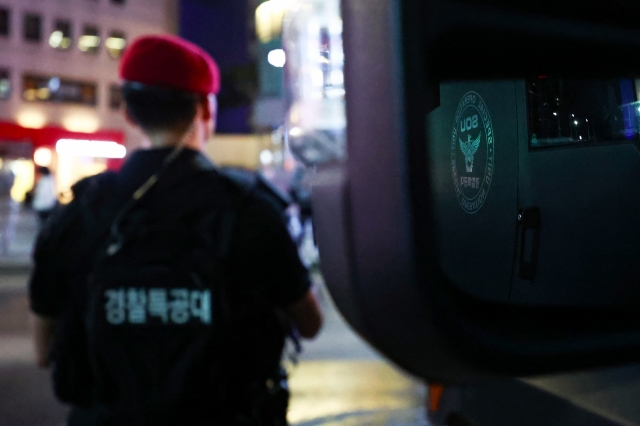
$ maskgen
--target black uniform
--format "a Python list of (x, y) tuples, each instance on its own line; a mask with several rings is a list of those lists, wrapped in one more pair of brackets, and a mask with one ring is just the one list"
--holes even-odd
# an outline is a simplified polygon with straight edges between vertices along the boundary
[[(237, 326), (227, 343), (230, 350), (224, 361), (223, 375), (217, 379), (226, 382), (223, 395), (199, 395), (199, 389), (194, 389), (194, 400), (221, 398), (226, 400), (203, 409), (203, 413), (212, 410), (231, 409), (239, 411), (248, 410), (251, 403), (246, 396), (247, 389), (267, 379), (278, 367), (285, 336), (279, 311), (301, 299), (311, 286), (306, 269), (301, 263), (295, 246), (288, 233), (282, 207), (274, 196), (266, 191), (251, 191), (251, 196), (245, 197), (237, 211), (228, 251), (224, 264), (229, 280), (229, 297), (242, 307), (244, 299), (260, 300), (259, 304), (249, 305), (251, 310)], [(79, 226), (64, 219), (70, 209), (66, 208), (51, 219), (39, 238), (35, 252), (35, 266), (29, 283), (31, 309), (39, 316), (54, 318), (59, 317), (69, 302), (84, 290), (80, 286), (71, 284), (71, 275), (75, 274), (91, 259), (91, 255), (76, 252), (69, 242), (61, 241), (59, 247), (51, 247), (62, 226), (72, 227)], [(161, 212), (176, 208), (176, 204), (189, 203), (191, 198), (207, 196), (207, 191), (198, 175), (215, 167), (199, 152), (186, 148), (140, 203)], [(161, 167), (171, 148), (136, 151), (115, 177), (115, 191), (111, 198), (125, 200)], [(185, 413), (186, 422), (198, 413)]]

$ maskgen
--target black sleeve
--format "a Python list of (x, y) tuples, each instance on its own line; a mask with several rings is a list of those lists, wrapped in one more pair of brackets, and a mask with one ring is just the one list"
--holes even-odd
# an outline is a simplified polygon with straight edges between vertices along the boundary
[(61, 245), (65, 229), (73, 218), (73, 207), (65, 206), (60, 208), (50, 217), (45, 226), (40, 232), (37, 238), (33, 253), (33, 267), (28, 284), (30, 307), (33, 312), (40, 316), (55, 318), (60, 314), (70, 297), (69, 289), (63, 273), (63, 253)]
[(308, 272), (300, 260), (297, 249), (287, 230), (286, 220), (282, 207), (268, 196), (258, 192), (254, 194), (237, 214), (236, 221), (228, 258), (228, 262), (232, 276), (237, 279), (237, 284), (246, 290), (262, 295), (275, 306), (285, 308), (302, 298), (310, 287)]

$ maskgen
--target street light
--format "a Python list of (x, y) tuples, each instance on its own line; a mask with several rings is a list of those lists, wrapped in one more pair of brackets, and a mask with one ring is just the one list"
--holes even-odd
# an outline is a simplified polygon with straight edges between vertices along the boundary
[(259, 40), (263, 43), (267, 43), (275, 39), (280, 36), (282, 28), (282, 22), (285, 11), (294, 3), (294, 0), (270, 0), (263, 3), (258, 6), (255, 13), (256, 25), (256, 33)]
[(274, 49), (268, 53), (267, 61), (268, 59), (268, 61), (272, 66), (280, 68), (285, 66), (286, 60), (286, 55), (283, 49)]

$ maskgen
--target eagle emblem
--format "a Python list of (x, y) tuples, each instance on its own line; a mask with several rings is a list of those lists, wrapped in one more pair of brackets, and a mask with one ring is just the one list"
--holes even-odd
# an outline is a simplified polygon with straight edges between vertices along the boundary
[(466, 142), (460, 139), (459, 140), (460, 148), (465, 158), (466, 171), (470, 173), (473, 169), (473, 165), (474, 155), (477, 151), (479, 147), (481, 138), (481, 133), (479, 133), (478, 137), (472, 141), (470, 135), (468, 135), (468, 139)]

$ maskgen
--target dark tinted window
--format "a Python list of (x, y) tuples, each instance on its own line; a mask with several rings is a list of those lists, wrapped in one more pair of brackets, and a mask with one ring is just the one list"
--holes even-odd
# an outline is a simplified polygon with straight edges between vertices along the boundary
[(5, 36), (5, 37), (10, 35), (10, 11), (6, 8), (0, 8), (0, 36)]
[(109, 90), (109, 105), (111, 109), (116, 110), (120, 109), (123, 103), (123, 96), (121, 88), (118, 84), (111, 84)]
[(84, 25), (83, 32), (78, 41), (78, 48), (82, 51), (86, 53), (94, 55), (98, 53), (101, 44), (101, 40), (98, 27), (94, 25)]
[(126, 0), (111, 0), (111, 1), (113, 4), (124, 5), (126, 2)]
[(511, 0), (461, 0), (466, 3), (473, 3), (512, 10), (522, 13), (526, 13), (538, 15), (581, 20), (612, 25), (617, 27), (622, 26), (636, 28), (640, 28), (640, 23), (637, 18), (640, 13), (640, 3), (635, 0), (591, 0), (587, 2), (580, 0), (539, 0), (527, 2), (519, 2)]
[(530, 147), (535, 148), (572, 144), (601, 143), (639, 139), (640, 135), (640, 104), (637, 100), (636, 83), (634, 79), (572, 79), (548, 78), (544, 76), (528, 80), (529, 127), (530, 131)]
[(0, 99), (9, 99), (11, 96), (11, 87), (10, 72), (6, 69), (0, 69)]
[(53, 30), (49, 38), (49, 44), (54, 48), (58, 49), (65, 50), (70, 48), (72, 43), (72, 26), (70, 21), (66, 20), (56, 20), (54, 24)]
[(24, 15), (24, 36), (25, 40), (32, 42), (40, 42), (42, 37), (42, 22), (40, 14), (28, 13)]
[(97, 83), (60, 78), (56, 76), (28, 75), (23, 76), (23, 99), (32, 102), (45, 101), (67, 103), (76, 103), (88, 105), (96, 105), (97, 101)]

